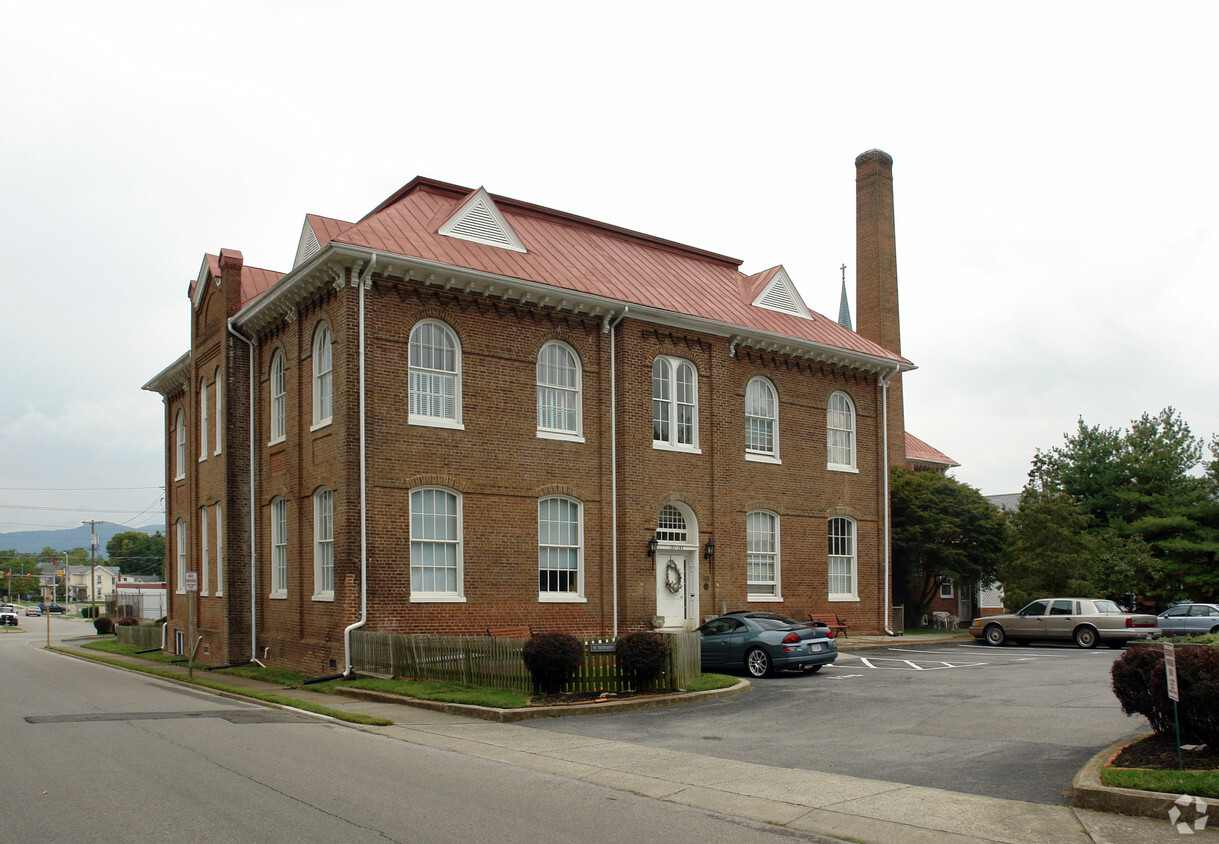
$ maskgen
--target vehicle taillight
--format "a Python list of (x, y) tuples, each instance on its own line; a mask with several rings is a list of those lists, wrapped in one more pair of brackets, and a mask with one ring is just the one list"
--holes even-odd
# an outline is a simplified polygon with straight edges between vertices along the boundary
[(790, 632), (783, 638), (782, 643), (785, 644), (794, 644), (799, 642), (800, 638), (798, 634), (794, 632)]
[(1126, 624), (1124, 625), (1128, 628), (1134, 627), (1134, 621), (1131, 616), (1127, 616), (1125, 620)]

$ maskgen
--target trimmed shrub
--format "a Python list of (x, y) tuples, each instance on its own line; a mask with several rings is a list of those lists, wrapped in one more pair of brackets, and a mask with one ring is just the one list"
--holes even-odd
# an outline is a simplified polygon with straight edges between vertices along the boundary
[(127, 616), (117, 620), (116, 623), (119, 626), (134, 626), (138, 625), (138, 621), (135, 617)]
[(615, 653), (616, 662), (624, 678), (628, 680), (636, 691), (651, 690), (667, 664), (670, 648), (667, 638), (654, 632), (636, 632), (623, 635), (616, 640)]
[(100, 614), (100, 608), (96, 606), (85, 606), (81, 608), (81, 615), (85, 618), (98, 618)]
[[(1168, 696), (1163, 649), (1159, 644), (1130, 646), (1111, 668), (1112, 687), (1126, 715), (1143, 715), (1157, 734), (1172, 735), (1175, 729), (1172, 700)], [(1219, 649), (1203, 645), (1184, 645), (1175, 648), (1179, 699), (1177, 714), (1182, 735), (1214, 747), (1219, 745)]]
[(107, 616), (104, 616), (93, 619), (93, 624), (97, 634), (101, 635), (114, 633), (115, 625), (113, 619)]
[(532, 677), (535, 692), (546, 694), (559, 694), (584, 663), (584, 647), (581, 641), (573, 635), (559, 632), (548, 632), (533, 635), (523, 646), (522, 658)]

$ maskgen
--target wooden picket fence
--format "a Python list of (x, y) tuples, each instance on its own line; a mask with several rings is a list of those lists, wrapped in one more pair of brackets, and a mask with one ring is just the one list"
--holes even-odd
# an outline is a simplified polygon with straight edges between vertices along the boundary
[(135, 646), (142, 649), (153, 648), (159, 648), (162, 643), (162, 625), (133, 625), (129, 626), (115, 626), (116, 640), (120, 643)]
[[(444, 681), (488, 688), (532, 692), (532, 680), (521, 656), (526, 638), (467, 637), (401, 634), (356, 630), (351, 633), (352, 665), (356, 672), (395, 677)], [(585, 665), (565, 690), (569, 692), (618, 692), (627, 688), (618, 670), (613, 653), (594, 652), (592, 645), (612, 643), (613, 639), (584, 638)], [(697, 633), (665, 634), (670, 644), (669, 662), (656, 684), (659, 689), (681, 689), (700, 674), (700, 639)]]

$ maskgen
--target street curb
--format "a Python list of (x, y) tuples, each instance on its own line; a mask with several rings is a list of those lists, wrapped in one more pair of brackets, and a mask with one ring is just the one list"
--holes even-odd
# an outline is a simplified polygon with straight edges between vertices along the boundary
[(1126, 815), (1145, 817), (1160, 820), (1168, 820), (1170, 811), (1180, 795), (1136, 790), (1102, 785), (1100, 774), (1101, 767), (1110, 762), (1126, 747), (1150, 735), (1148, 733), (1114, 743), (1097, 754), (1078, 772), (1073, 780), (1071, 803), (1073, 807)]
[(363, 689), (339, 687), (334, 689), (334, 693), (368, 701), (408, 706), (501, 723), (512, 723), (534, 719), (631, 711), (669, 707), (732, 696), (752, 689), (749, 681), (742, 679), (731, 687), (697, 692), (668, 694), (650, 697), (555, 706), (545, 706), (505, 709), (447, 702), (423, 700)]

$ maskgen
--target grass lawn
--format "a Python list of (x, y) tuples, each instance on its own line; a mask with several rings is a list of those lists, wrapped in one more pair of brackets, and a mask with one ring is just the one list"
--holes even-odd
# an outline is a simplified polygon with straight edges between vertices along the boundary
[(1161, 770), (1125, 769), (1101, 767), (1101, 780), (1104, 785), (1109, 786), (1175, 794), (1185, 794), (1219, 800), (1219, 771)]

